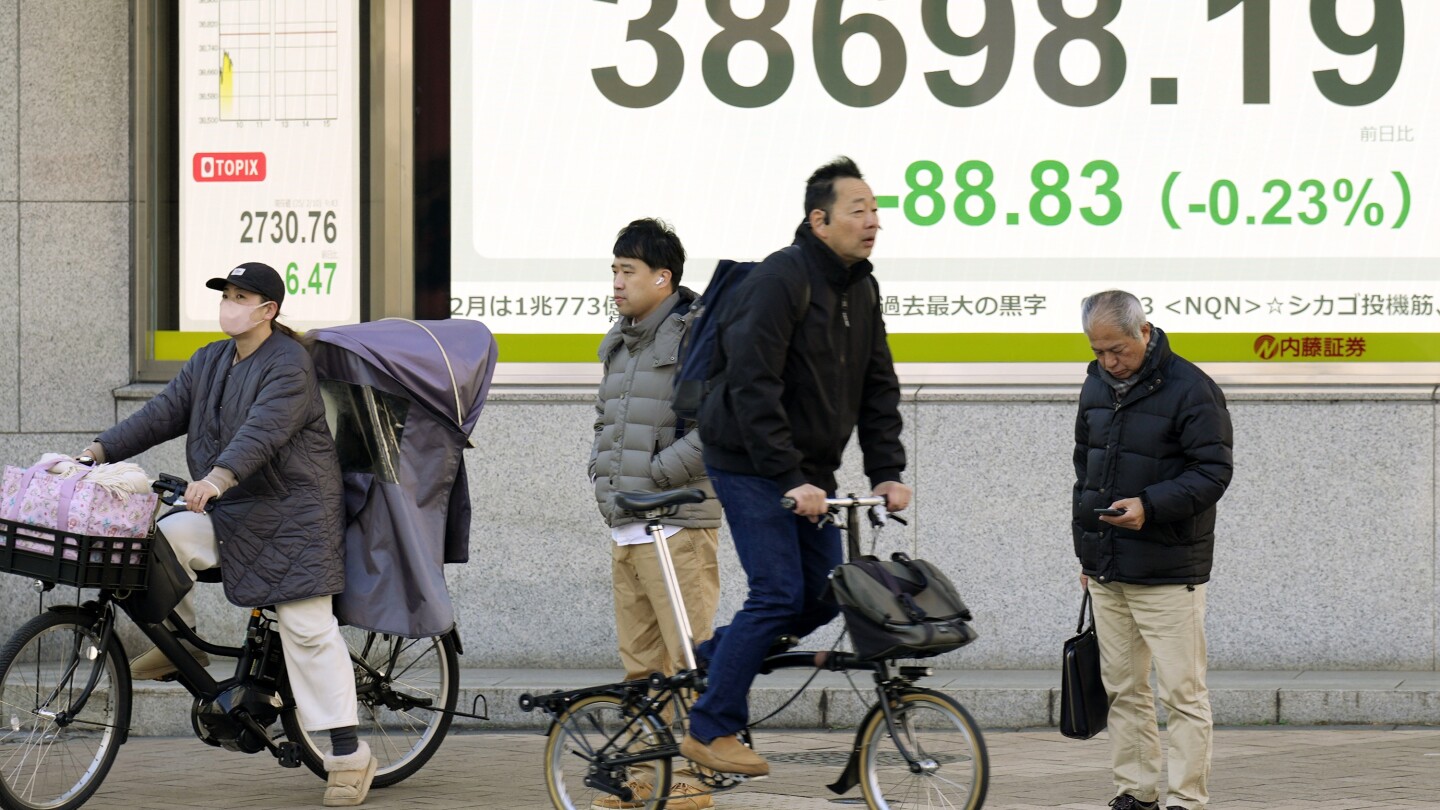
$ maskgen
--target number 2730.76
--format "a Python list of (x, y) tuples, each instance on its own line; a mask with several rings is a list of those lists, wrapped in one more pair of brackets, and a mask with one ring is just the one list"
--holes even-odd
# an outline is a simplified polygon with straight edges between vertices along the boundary
[(283, 211), (254, 210), (241, 212), (239, 218), (243, 226), (239, 242), (244, 243), (259, 243), (267, 241), (278, 244), (313, 243), (320, 242), (335, 243), (337, 235), (336, 211), (310, 210), (302, 213), (308, 220), (309, 227), (307, 233), (301, 213), (295, 210)]

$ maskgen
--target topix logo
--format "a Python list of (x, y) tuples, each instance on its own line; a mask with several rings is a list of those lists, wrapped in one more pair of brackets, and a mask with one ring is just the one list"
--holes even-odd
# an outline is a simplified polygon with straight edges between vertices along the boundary
[(196, 182), (258, 182), (266, 179), (267, 172), (266, 155), (262, 152), (195, 153), (192, 161), (193, 177)]
[(1274, 336), (1266, 334), (1258, 337), (1255, 341), (1253, 347), (1254, 352), (1261, 360), (1270, 360), (1275, 358), (1279, 350), (1279, 342)]

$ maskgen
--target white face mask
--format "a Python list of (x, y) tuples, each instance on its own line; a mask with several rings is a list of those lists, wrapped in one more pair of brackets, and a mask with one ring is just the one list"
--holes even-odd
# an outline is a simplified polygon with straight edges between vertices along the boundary
[(252, 306), (247, 306), (232, 300), (222, 300), (219, 309), (219, 325), (224, 333), (233, 337), (241, 335), (249, 331), (261, 322), (252, 320), (252, 312), (265, 304), (259, 304)]

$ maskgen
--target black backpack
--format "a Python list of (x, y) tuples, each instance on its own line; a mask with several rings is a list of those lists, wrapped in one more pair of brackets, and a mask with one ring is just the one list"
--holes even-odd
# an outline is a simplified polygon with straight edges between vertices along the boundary
[[(738, 297), (735, 292), (760, 262), (721, 260), (702, 297), (694, 303), (695, 313), (680, 347), (679, 367), (675, 375), (672, 409), (679, 420), (693, 422), (697, 419), (705, 397), (710, 390), (712, 381), (724, 370), (725, 362), (720, 343), (722, 329), (732, 318), (733, 303)], [(802, 312), (809, 307), (809, 286), (807, 282)], [(793, 245), (784, 249), (798, 254), (799, 248)]]

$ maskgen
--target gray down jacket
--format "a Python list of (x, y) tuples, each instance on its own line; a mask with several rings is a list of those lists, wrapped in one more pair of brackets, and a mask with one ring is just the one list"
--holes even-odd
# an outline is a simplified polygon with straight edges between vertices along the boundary
[(239, 482), (215, 502), (212, 518), (219, 547), (226, 596), (234, 605), (254, 607), (340, 593), (344, 587), (342, 493), (338, 457), (325, 421), (324, 408), (308, 351), (295, 340), (277, 331), (246, 359), (232, 365), (236, 347), (232, 339), (211, 343), (197, 351), (165, 389), (134, 415), (98, 436), (108, 461), (119, 461), (183, 434), (191, 480), (199, 480), (216, 465), (231, 471)]
[(691, 306), (698, 296), (683, 286), (638, 324), (627, 318), (618, 322), (601, 342), (599, 356), (605, 368), (596, 403), (595, 435), (589, 466), (600, 511), (611, 528), (637, 522), (636, 518), (615, 509), (612, 495), (617, 491), (658, 491), (688, 487), (703, 489), (710, 499), (702, 503), (683, 506), (675, 516), (664, 519), (667, 524), (691, 528), (714, 528), (720, 526), (721, 508), (704, 468), (699, 431), (692, 428), (676, 440), (676, 418), (671, 406), (680, 342), (694, 314)]

